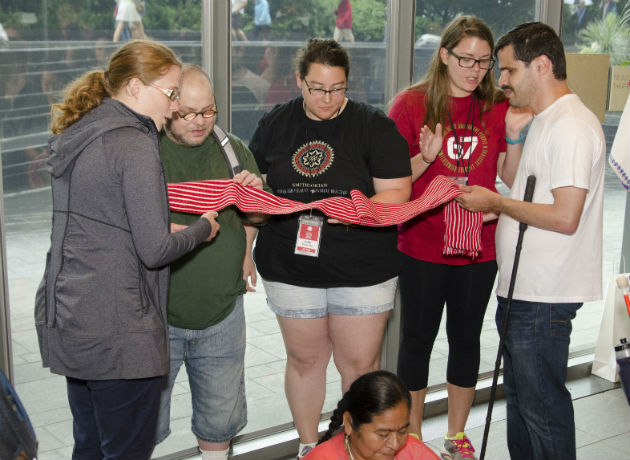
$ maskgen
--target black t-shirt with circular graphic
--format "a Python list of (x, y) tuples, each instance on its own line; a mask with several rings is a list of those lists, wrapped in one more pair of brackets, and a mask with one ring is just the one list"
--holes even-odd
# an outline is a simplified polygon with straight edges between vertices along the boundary
[[(369, 197), (374, 195), (373, 178), (390, 179), (409, 176), (411, 172), (407, 142), (399, 133), (394, 123), (383, 112), (368, 105), (349, 100), (344, 110), (336, 117), (330, 120), (319, 121), (308, 119), (303, 108), (303, 99), (300, 97), (275, 107), (260, 120), (249, 146), (254, 155), (261, 173), (267, 174), (267, 183), (276, 195), (300, 202), (309, 202), (330, 197), (350, 197), (350, 190), (357, 189)], [(265, 279), (296, 285), (310, 287), (368, 286), (382, 282), (397, 275), (399, 270), (395, 226), (380, 228), (329, 224), (324, 216), (319, 255), (315, 257), (294, 254), (298, 225), (298, 214), (286, 216), (272, 216), (259, 233), (254, 254), (258, 270)]]

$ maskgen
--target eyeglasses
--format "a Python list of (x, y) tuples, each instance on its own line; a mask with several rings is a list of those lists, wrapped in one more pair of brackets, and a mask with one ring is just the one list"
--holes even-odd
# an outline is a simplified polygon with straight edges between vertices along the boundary
[(178, 116), (186, 121), (191, 121), (195, 119), (198, 115), (200, 115), (204, 118), (208, 119), (213, 117), (217, 115), (218, 114), (218, 110), (214, 109), (209, 109), (201, 112), (191, 112), (184, 114), (177, 112)]
[(157, 89), (161, 92), (168, 98), (172, 101), (175, 101), (179, 99), (179, 94), (177, 89), (167, 89), (160, 86), (154, 83), (150, 83), (150, 87), (151, 86)]
[(348, 88), (347, 87), (335, 88), (328, 90), (321, 88), (312, 88), (307, 81), (303, 79), (306, 85), (310, 95), (317, 97), (322, 97), (326, 95), (330, 95), (330, 96), (334, 97), (338, 95), (343, 95)]
[(477, 59), (466, 57), (462, 57), (458, 55), (451, 50), (448, 50), (448, 53), (458, 59), (459, 66), (463, 68), (473, 68), (478, 63), (480, 69), (487, 70), (492, 69), (495, 63), (495, 60), (491, 58), (487, 59)]

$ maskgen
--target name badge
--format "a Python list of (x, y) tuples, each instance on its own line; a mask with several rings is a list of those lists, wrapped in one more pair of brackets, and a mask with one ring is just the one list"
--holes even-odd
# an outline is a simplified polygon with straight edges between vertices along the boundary
[(298, 229), (294, 254), (314, 257), (318, 257), (320, 245), (322, 228), (323, 226), (323, 217), (310, 215), (300, 215), (298, 222)]

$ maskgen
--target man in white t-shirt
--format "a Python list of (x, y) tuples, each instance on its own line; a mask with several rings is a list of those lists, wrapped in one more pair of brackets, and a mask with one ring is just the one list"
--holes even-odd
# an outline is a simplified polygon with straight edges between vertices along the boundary
[[(466, 209), (500, 214), (496, 235), (496, 247), (499, 270), (497, 293), (499, 305), (496, 316), (497, 326), (501, 332), (514, 260), (520, 222), (530, 225), (524, 236), (505, 340), (504, 363), (504, 383), (507, 405), (507, 433), (511, 459), (574, 459), (576, 455), (574, 418), (571, 396), (565, 385), (572, 318), (584, 302), (601, 299), (602, 245), (602, 220), (604, 181), (605, 141), (601, 125), (595, 116), (567, 86), (565, 57), (562, 43), (552, 28), (540, 23), (529, 23), (516, 27), (497, 42), (496, 51), (501, 73), (499, 83), (509, 100), (512, 112), (520, 112), (524, 126), (532, 119), (509, 199), (479, 187), (462, 187), (466, 192), (456, 199)], [(537, 177), (532, 203), (522, 201), (529, 175)], [(522, 134), (518, 139), (506, 138), (509, 143), (523, 142)]]

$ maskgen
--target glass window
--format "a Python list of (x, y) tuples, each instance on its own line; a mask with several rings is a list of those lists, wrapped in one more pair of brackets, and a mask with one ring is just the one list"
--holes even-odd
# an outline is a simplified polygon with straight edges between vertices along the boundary
[[(242, 139), (248, 141), (256, 127), (259, 117), (273, 106), (300, 95), (296, 82), (294, 63), (297, 52), (310, 37), (333, 37), (335, 33), (335, 11), (338, 2), (328, 1), (301, 1), (288, 0), (269, 2), (270, 24), (257, 25), (255, 14), (256, 2), (249, 1), (241, 13), (233, 13), (232, 21), (232, 131)], [(384, 100), (386, 0), (371, 0), (353, 3), (353, 28), (338, 33), (337, 38), (348, 50), (351, 60), (351, 67), (347, 94), (349, 98), (383, 107)]]
[(495, 0), (472, 0), (464, 2), (446, 2), (438, 0), (416, 0), (414, 69), (413, 74), (414, 82), (419, 81), (426, 71), (432, 54), (439, 45), (442, 31), (449, 22), (457, 16), (464, 14), (478, 17), (488, 24), (493, 33), (495, 40), (513, 27), (521, 23), (535, 20), (537, 1), (504, 2)]

